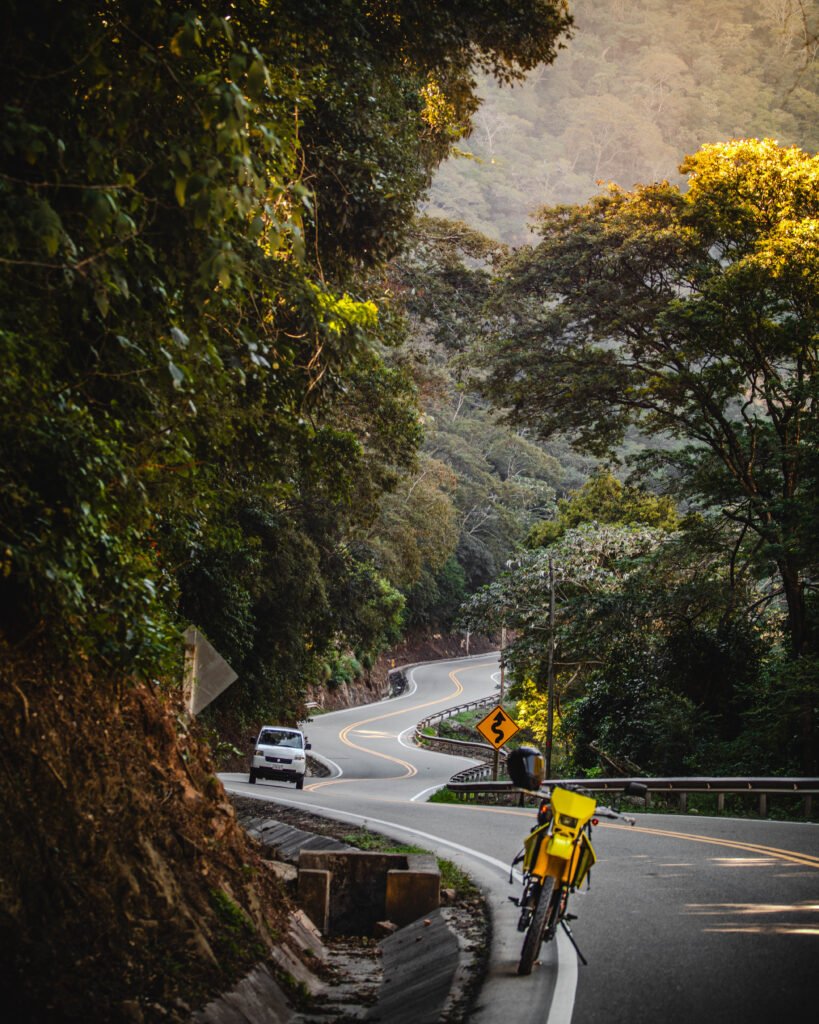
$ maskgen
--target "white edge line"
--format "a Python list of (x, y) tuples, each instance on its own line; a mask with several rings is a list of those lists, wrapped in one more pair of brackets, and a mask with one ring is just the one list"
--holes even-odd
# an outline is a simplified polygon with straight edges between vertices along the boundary
[[(336, 715), (359, 711), (364, 707), (373, 708), (383, 703), (399, 701), (413, 695), (418, 690), (418, 685), (414, 678), (415, 669), (436, 665), (442, 666), (498, 656), (500, 651), (492, 651), (479, 654), (431, 661), (415, 663), (403, 667), (410, 682), (410, 686), (402, 693), (397, 696), (388, 696), (367, 705), (357, 705), (345, 708), (339, 708), (329, 711), (324, 711), (317, 717), (323, 719)], [(309, 721), (305, 719), (300, 724), (300, 728), (306, 732), (305, 726), (310, 725)], [(491, 677), (499, 676), (498, 672)]]
[(434, 793), (446, 788), (446, 783), (442, 783), (426, 788), (410, 798), (410, 802), (414, 802), (419, 800), (428, 794)]
[[(577, 958), (569, 940), (561, 930), (556, 937), (556, 950), (558, 965), (555, 987), (545, 1024), (571, 1024), (575, 999), (578, 975)], [(435, 835), (397, 823), (318, 805), (310, 804), (310, 810), (327, 812), (327, 816), (364, 824), (368, 822), (381, 825), (446, 846), (482, 861), (506, 874), (508, 867), (504, 862), (481, 852)], [(393, 700), (400, 700), (417, 692), (418, 685), (414, 678), (414, 669), (423, 666), (419, 664), (411, 667), (407, 673), (411, 687)], [(411, 802), (418, 800), (427, 794), (444, 788), (445, 783), (423, 790), (411, 798)], [(304, 808), (304, 803), (275, 797), (269, 801)], [(330, 759), (319, 755), (319, 759), (333, 766), (338, 772), (336, 778), (344, 775), (341, 767)], [(398, 742), (405, 746), (402, 736), (415, 730), (413, 726), (398, 735)], [(520, 882), (521, 878), (519, 872), (513, 871), (516, 881)], [(491, 677), (493, 681), (500, 673), (494, 673)], [(349, 711), (358, 709), (346, 708), (338, 711)], [(483, 654), (470, 657), (475, 658), (488, 656)], [(322, 718), (336, 712), (327, 712)], [(227, 790), (230, 784), (223, 781)]]
[[(361, 712), (363, 708), (370, 709), (378, 708), (382, 704), (397, 702), (413, 695), (418, 690), (418, 684), (411, 677), (413, 672), (409, 672), (410, 686), (403, 692), (396, 696), (387, 696), (369, 704), (357, 705), (325, 711), (315, 717), (315, 721), (328, 719), (332, 716), (348, 714), (355, 712)], [(305, 732), (309, 731), (309, 726), (311, 722), (306, 719), (300, 723), (300, 728)]]
[[(560, 930), (556, 944), (557, 966), (555, 987), (545, 1024), (571, 1024), (574, 1006), (578, 975), (577, 956), (568, 938)], [(483, 861), (506, 874), (509, 869), (506, 863), (474, 849), (423, 831), (393, 822), (317, 805), (310, 805), (310, 810), (323, 810), (333, 817), (342, 816), (355, 822), (381, 825), (449, 847), (459, 852)], [(296, 801), (283, 800), (280, 802), (302, 807), (306, 806)], [(513, 871), (516, 881), (522, 881), (519, 872)]]
[(578, 976), (578, 957), (569, 939), (561, 928), (556, 937), (557, 966), (555, 986), (547, 1018), (545, 1024), (571, 1024), (575, 1002)]
[(407, 742), (404, 738), (409, 734), (414, 734), (415, 732), (416, 726), (410, 726), (399, 734), (397, 737), (399, 744), (407, 749), (417, 751), (418, 749), (417, 745)]
[[(310, 811), (325, 812), (329, 817), (363, 824), (370, 823), (376, 825), (380, 825), (429, 840), (435, 843), (447, 846), (460, 852), (485, 862), (507, 875), (509, 868), (507, 864), (495, 858), (481, 852), (435, 835), (394, 822), (340, 810), (335, 808), (276, 797), (272, 802), (278, 802), (297, 807), (302, 810)], [(226, 789), (237, 783), (223, 782)], [(247, 795), (243, 788), (239, 795)]]

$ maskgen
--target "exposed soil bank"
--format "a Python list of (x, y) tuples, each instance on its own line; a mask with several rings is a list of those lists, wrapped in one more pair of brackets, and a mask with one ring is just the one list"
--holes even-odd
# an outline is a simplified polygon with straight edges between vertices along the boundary
[(173, 702), (148, 687), (104, 678), (99, 672), (57, 673), (2, 646), (0, 650), (0, 804), (4, 833), (0, 851), (0, 1001), (6, 1018), (18, 1024), (43, 1021), (126, 1022), (184, 1021), (199, 1003), (234, 980), (267, 952), (290, 912), (279, 882), (245, 835), (215, 774), (213, 762)]
[[(11, 648), (0, 639), (0, 810), (4, 834), (0, 849), (0, 1005), (15, 1024), (80, 1021), (84, 1024), (146, 1024), (188, 1021), (192, 1011), (243, 976), (286, 932), (293, 905), (275, 872), (240, 826), (216, 774), (217, 766), (195, 723), (188, 723), (177, 698), (90, 665), (69, 673), (51, 668), (43, 658)], [(465, 654), (457, 639), (434, 637), (406, 644), (385, 656), (358, 688), (332, 694), (324, 706), (349, 706), (384, 696), (391, 666)]]

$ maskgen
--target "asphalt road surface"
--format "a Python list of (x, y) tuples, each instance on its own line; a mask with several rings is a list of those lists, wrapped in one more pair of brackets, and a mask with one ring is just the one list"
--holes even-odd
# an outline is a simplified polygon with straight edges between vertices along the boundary
[(581, 965), (565, 934), (546, 947), (530, 978), (515, 975), (522, 937), (515, 929), (517, 910), (508, 900), (520, 887), (508, 885), (509, 865), (533, 822), (533, 810), (426, 803), (428, 795), (472, 761), (422, 750), (411, 742), (415, 723), (435, 711), (494, 693), (500, 676), (497, 657), (486, 656), (418, 666), (408, 671), (410, 686), (403, 696), (376, 704), (318, 716), (306, 728), (314, 752), (332, 768), (330, 778), (307, 780), (301, 793), (287, 783), (259, 782), (251, 788), (245, 775), (224, 775), (223, 782), (234, 792), (303, 806), (314, 812), (354, 821), (435, 851), (468, 871), (486, 890), (494, 923), (490, 970), (472, 1019), (479, 1024), (656, 1024), (686, 1024), (703, 1020), (727, 1024), (772, 1024), (819, 1020), (815, 999), (819, 949), (819, 825), (764, 821), (635, 813), (636, 827), (601, 822), (593, 837), (598, 858), (590, 889), (573, 896), (573, 934), (589, 964)]

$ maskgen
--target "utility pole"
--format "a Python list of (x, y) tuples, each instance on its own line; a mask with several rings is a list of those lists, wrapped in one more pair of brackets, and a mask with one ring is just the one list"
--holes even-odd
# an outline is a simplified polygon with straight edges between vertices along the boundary
[(502, 704), (504, 696), (504, 675), (505, 665), (504, 660), (505, 656), (506, 636), (506, 628), (504, 624), (501, 630), (501, 649), (500, 670), (499, 703)]
[(550, 597), (549, 620), (549, 640), (547, 670), (548, 701), (547, 706), (547, 735), (545, 772), (547, 780), (552, 778), (552, 758), (555, 694), (554, 661), (555, 642), (554, 638), (555, 620), (555, 598), (553, 564), (551, 556), (549, 562), (549, 583)]
[[(502, 706), (504, 695), (504, 659), (506, 640), (506, 628), (502, 625), (501, 634), (500, 680), (499, 693), (499, 705)], [(499, 775), (499, 749), (496, 748), (493, 757), (493, 781), (498, 781)]]

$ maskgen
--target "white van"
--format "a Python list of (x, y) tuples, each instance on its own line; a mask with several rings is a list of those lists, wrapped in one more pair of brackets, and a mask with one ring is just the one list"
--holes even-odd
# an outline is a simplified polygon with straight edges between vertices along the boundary
[(262, 726), (255, 747), (249, 774), (249, 783), (255, 784), (258, 778), (294, 782), (298, 790), (303, 788), (306, 769), (306, 753), (311, 747), (300, 730), (286, 727), (272, 726)]

